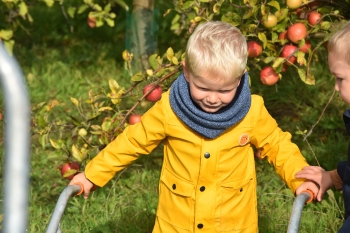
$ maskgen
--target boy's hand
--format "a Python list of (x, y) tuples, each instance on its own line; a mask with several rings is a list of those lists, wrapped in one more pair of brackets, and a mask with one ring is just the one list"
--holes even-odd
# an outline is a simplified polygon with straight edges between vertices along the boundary
[(315, 201), (319, 200), (315, 197), (317, 197), (319, 192), (319, 188), (317, 184), (310, 180), (307, 180), (299, 186), (296, 190), (296, 195), (298, 195), (304, 191), (307, 190), (309, 190), (313, 192), (314, 196), (313, 200)]
[(70, 181), (69, 185), (72, 185), (78, 183), (82, 184), (83, 188), (84, 188), (84, 192), (83, 196), (86, 200), (87, 199), (90, 193), (90, 191), (94, 191), (92, 190), (91, 190), (94, 186), (94, 184), (87, 179), (84, 173), (85, 172), (83, 172), (74, 176), (72, 180)]
[(333, 185), (329, 172), (324, 170), (322, 167), (314, 166), (309, 166), (302, 168), (302, 170), (296, 173), (295, 176), (297, 178), (304, 178), (308, 180), (310, 180), (318, 184), (320, 188), (319, 192), (317, 195), (317, 199), (318, 201), (322, 201), (322, 199), (327, 190), (331, 188)]

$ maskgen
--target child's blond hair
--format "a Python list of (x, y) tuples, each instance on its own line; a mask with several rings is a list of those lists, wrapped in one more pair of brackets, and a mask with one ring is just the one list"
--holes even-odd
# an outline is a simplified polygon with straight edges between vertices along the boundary
[(187, 70), (193, 74), (198, 76), (202, 71), (226, 75), (233, 78), (240, 78), (246, 68), (247, 58), (247, 44), (246, 39), (242, 34), (239, 29), (228, 23), (217, 21), (211, 21), (199, 24), (187, 42), (186, 55), (185, 61)]
[(341, 57), (339, 58), (345, 59), (350, 65), (350, 41), (349, 43), (350, 35), (350, 22), (346, 24), (338, 31), (332, 36), (328, 43), (328, 52), (338, 54), (336, 55)]

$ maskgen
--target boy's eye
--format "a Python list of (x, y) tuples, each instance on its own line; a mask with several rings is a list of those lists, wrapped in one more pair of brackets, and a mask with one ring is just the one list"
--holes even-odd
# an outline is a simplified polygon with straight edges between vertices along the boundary
[(342, 78), (336, 77), (336, 81), (342, 81)]
[(229, 90), (222, 90), (218, 92), (222, 93), (227, 93), (231, 91)]

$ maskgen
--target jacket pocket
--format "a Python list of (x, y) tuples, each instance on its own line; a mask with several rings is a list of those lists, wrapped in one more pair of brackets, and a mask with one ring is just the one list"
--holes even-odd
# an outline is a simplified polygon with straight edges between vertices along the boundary
[(166, 221), (172, 225), (179, 228), (189, 230), (190, 228), (190, 221), (192, 214), (194, 210), (194, 201), (192, 195), (194, 191), (194, 184), (190, 182), (180, 178), (166, 169), (164, 169), (160, 179), (160, 193), (158, 209), (157, 216), (162, 219)]
[(255, 177), (252, 173), (239, 179), (227, 182), (221, 183), (221, 205), (220, 212), (221, 210), (220, 231), (239, 230), (247, 228), (257, 223), (257, 209), (256, 188), (256, 184)]

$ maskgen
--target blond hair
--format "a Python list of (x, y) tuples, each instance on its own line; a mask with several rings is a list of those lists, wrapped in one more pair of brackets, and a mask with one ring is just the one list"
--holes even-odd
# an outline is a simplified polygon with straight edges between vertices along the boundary
[(350, 22), (348, 22), (338, 31), (333, 35), (329, 41), (327, 46), (329, 54), (330, 53), (334, 53), (341, 58), (345, 59), (349, 64), (350, 62), (350, 46), (349, 42), (350, 34)]
[(207, 72), (214, 72), (222, 74), (225, 74), (230, 77), (237, 78), (241, 76), (246, 68), (247, 58), (247, 41), (238, 28), (228, 23), (217, 21), (211, 21), (199, 24), (193, 33), (190, 37), (187, 44), (185, 61), (187, 70), (195, 75), (199, 75), (203, 70)]

